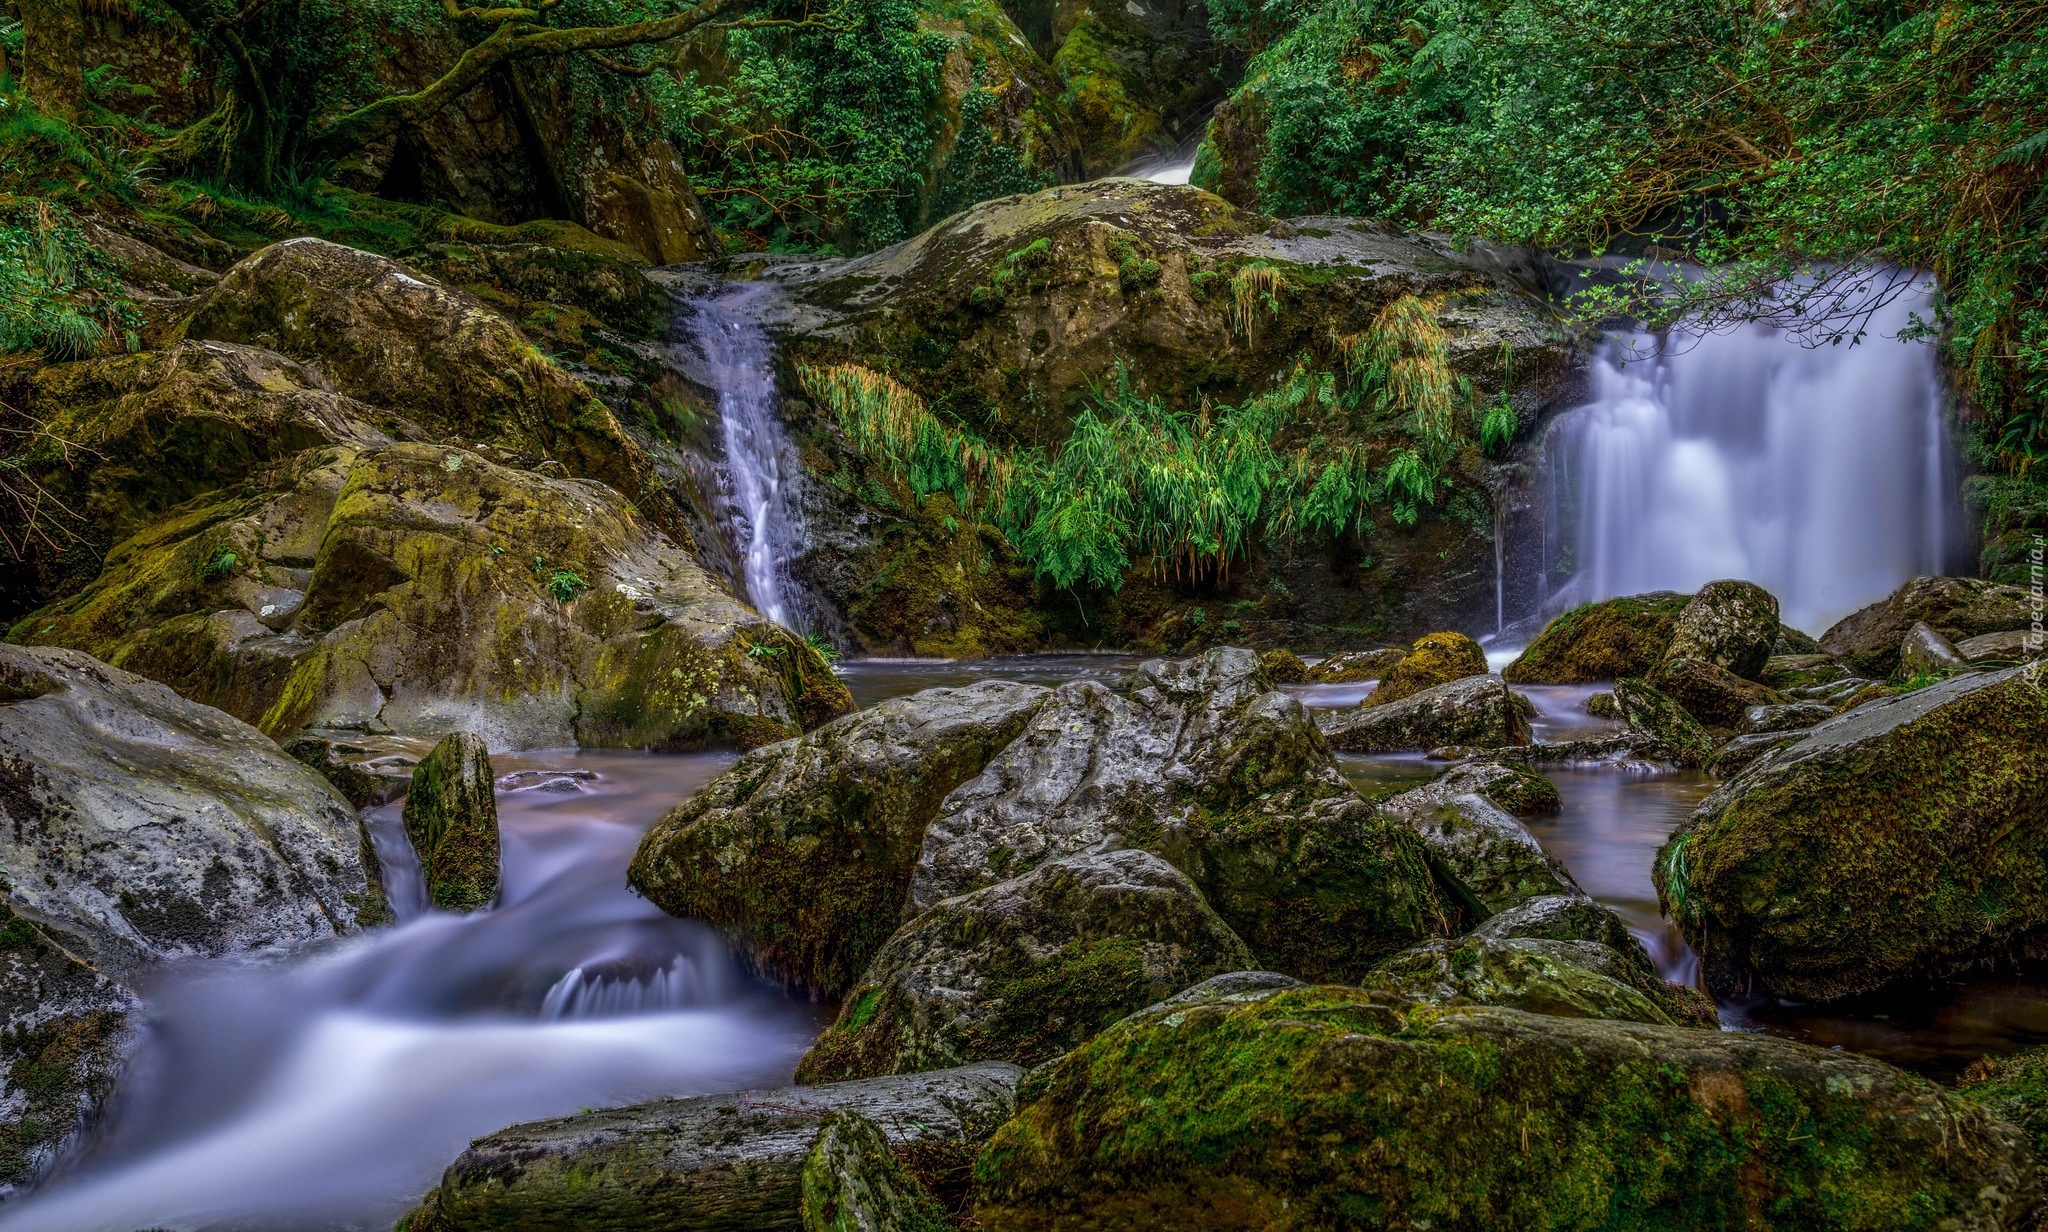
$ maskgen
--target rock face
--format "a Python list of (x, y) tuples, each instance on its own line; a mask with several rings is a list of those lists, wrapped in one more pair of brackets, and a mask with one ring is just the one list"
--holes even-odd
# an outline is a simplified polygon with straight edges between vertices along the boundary
[(1712, 999), (1695, 988), (1662, 980), (1650, 955), (1617, 914), (1582, 893), (1531, 898), (1489, 917), (1468, 935), (1468, 939), (1495, 940), (1522, 939), (1593, 944), (1593, 949), (1576, 948), (1568, 959), (1630, 987), (1648, 999), (1667, 1018), (1678, 1025), (1718, 1027), (1718, 1011)]
[(1247, 969), (1251, 954), (1181, 872), (1149, 852), (1126, 850), (1049, 860), (1014, 880), (939, 902), (899, 931), (877, 955), (839, 1015), (798, 1067), (799, 1081), (823, 1081), (947, 1067), (980, 1060), (1004, 1060), (1029, 1067), (1054, 1058), (1133, 1012), (1212, 976)]
[(1436, 1008), (1335, 987), (1284, 990), (1251, 1002), (1197, 1004), (1129, 1019), (1063, 1059), (1033, 1087), (1042, 1090), (987, 1146), (976, 1169), (982, 1188), (975, 1215), (990, 1232), (1028, 1232), (1079, 1225), (1102, 1232), (1186, 1226), (1186, 1211), (1228, 1211), (1218, 1226), (1276, 1228), (1792, 1227), (1839, 1229), (2024, 1229), (2042, 1190), (2022, 1134), (1929, 1082), (1863, 1057), (1761, 1036), (1483, 1008)]
[(1648, 683), (1680, 706), (1695, 719), (1709, 726), (1732, 729), (1740, 725), (1747, 710), (1753, 707), (1780, 705), (1788, 699), (1776, 691), (1747, 679), (1711, 661), (1692, 657), (1672, 657), (1660, 663), (1646, 679)]
[(448, 911), (468, 912), (494, 904), (500, 885), (500, 846), (493, 774), (487, 746), (472, 733), (458, 733), (442, 739), (414, 770), (403, 812), (405, 830), (421, 862), (429, 903)]
[(1736, 580), (1707, 582), (1680, 613), (1665, 654), (1667, 660), (1697, 659), (1705, 661), (1745, 679), (1758, 679), (1779, 637), (1778, 604), (1776, 598), (1754, 583)]
[(1513, 684), (1585, 684), (1644, 675), (1666, 656), (1678, 618), (1692, 597), (1671, 592), (1656, 592), (1588, 604), (1555, 618), (1501, 674)]
[(1318, 714), (1318, 724), (1333, 748), (1355, 752), (1411, 751), (1450, 746), (1489, 748), (1529, 744), (1532, 734), (1522, 700), (1510, 691), (1499, 675), (1473, 675), (1428, 688), (1387, 705), (1365, 704), (1355, 710)]
[(1354, 683), (1378, 680), (1407, 657), (1407, 652), (1393, 648), (1379, 650), (1359, 651), (1339, 653), (1320, 661), (1308, 669), (1308, 680), (1317, 683)]
[(804, 1232), (942, 1232), (953, 1225), (947, 1213), (892, 1153), (886, 1133), (876, 1122), (858, 1113), (847, 1111), (828, 1114), (822, 1121), (817, 1140), (805, 1158), (800, 1179), (801, 1222)]
[(2038, 638), (2028, 628), (2002, 633), (1986, 634), (1964, 639), (1954, 644), (1957, 652), (1971, 666), (1997, 667), (2032, 661), (2048, 652), (2048, 639)]
[(409, 1232), (476, 1232), (513, 1227), (539, 1232), (587, 1232), (591, 1229), (663, 1228), (686, 1232), (762, 1232), (801, 1229), (805, 1168), (828, 1117), (852, 1111), (880, 1128), (891, 1149), (941, 1160), (969, 1154), (1011, 1115), (1019, 1068), (998, 1062), (951, 1070), (820, 1086), (750, 1091), (650, 1103), (515, 1126), (477, 1140), (446, 1170), (441, 1183), (399, 1226)]
[(5, 870), (4, 920), (0, 920), (0, 1060), (0, 1181), (25, 1182), (106, 1092), (136, 977), (156, 961), (303, 944), (383, 919), (381, 888), (366, 871), (365, 840), (353, 811), (324, 781), (244, 723), (73, 651), (0, 645), (0, 868)]
[(1265, 967), (1312, 980), (1354, 977), (1376, 958), (1437, 933), (1445, 926), (1419, 846), (1407, 829), (1378, 818), (1341, 777), (1321, 736), (1297, 700), (1271, 692), (1252, 652), (1226, 648), (1189, 661), (1151, 661), (1138, 668), (1127, 699), (1085, 680), (1062, 686), (1013, 744), (949, 798), (928, 831), (912, 884), (911, 902), (920, 911), (1066, 855), (1134, 848), (1152, 852), (1183, 871)]
[(1701, 766), (1714, 752), (1714, 741), (1679, 704), (1643, 680), (1625, 678), (1616, 682), (1614, 695), (1617, 708), (1628, 724), (1670, 750), (1677, 765)]
[(1411, 652), (1389, 669), (1374, 690), (1362, 704), (1368, 708), (1388, 705), (1433, 687), (1468, 677), (1485, 675), (1488, 671), (1484, 652), (1468, 637), (1458, 632), (1428, 634), (1414, 643)]
[(2048, 765), (2034, 753), (2048, 745), (2048, 696), (2023, 667), (1967, 676), (1869, 703), (1804, 732), (1720, 787), (1660, 851), (1655, 868), (1660, 901), (1704, 960), (1713, 987), (1749, 986), (1781, 996), (1821, 1000), (1860, 993), (1906, 977), (1936, 977), (2038, 948), (2048, 921)]
[(823, 996), (839, 996), (852, 984), (902, 917), (910, 880), (930, 821), (950, 791), (982, 771), (1046, 703), (1048, 691), (1040, 686), (990, 681), (959, 689), (931, 689), (847, 716), (796, 739), (758, 749), (663, 817), (645, 836), (628, 874), (634, 886), (667, 912), (720, 926), (766, 971)]
[(1472, 763), (1458, 766), (1434, 782), (1382, 801), (1380, 812), (1405, 824), (1420, 838), (1440, 876), (1454, 886), (1481, 919), (1533, 898), (1582, 893), (1566, 869), (1544, 852), (1532, 833), (1488, 797), (1496, 782), (1513, 791), (1527, 772), (1492, 763)]
[(1821, 650), (1846, 660), (1861, 675), (1883, 679), (1896, 672), (1902, 641), (1915, 623), (1924, 623), (1953, 643), (1988, 634), (2028, 629), (2032, 618), (2028, 595), (2023, 588), (1970, 578), (1922, 577), (1909, 581), (1884, 600), (1857, 611), (1827, 630), (1820, 640)]

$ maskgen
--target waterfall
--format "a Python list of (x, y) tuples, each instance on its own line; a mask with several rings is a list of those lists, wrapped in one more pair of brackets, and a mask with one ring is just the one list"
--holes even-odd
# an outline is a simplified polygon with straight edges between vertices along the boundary
[(1748, 578), (1777, 595), (1786, 624), (1817, 634), (1844, 615), (1883, 597), (1912, 576), (1941, 572), (1960, 523), (1932, 346), (1896, 336), (1928, 305), (1929, 289), (1919, 286), (1873, 313), (1860, 344), (1823, 345), (1761, 324), (1697, 335), (1610, 337), (1592, 368), (1590, 402), (1557, 419), (1543, 446), (1545, 615), (1596, 599), (1656, 590), (1690, 591), (1715, 578)]
[(704, 380), (716, 391), (723, 434), (725, 494), (748, 596), (761, 614), (781, 624), (791, 624), (793, 591), (783, 566), (801, 545), (801, 529), (795, 487), (798, 465), (778, 415), (772, 340), (762, 319), (777, 293), (770, 283), (741, 283), (694, 302), (685, 327), (702, 356)]

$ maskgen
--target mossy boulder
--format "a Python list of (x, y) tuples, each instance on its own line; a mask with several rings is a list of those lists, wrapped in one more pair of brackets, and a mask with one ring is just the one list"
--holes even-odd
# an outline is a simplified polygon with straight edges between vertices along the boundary
[(1514, 684), (1584, 684), (1644, 675), (1666, 656), (1679, 616), (1691, 601), (1691, 596), (1668, 592), (1655, 592), (1587, 604), (1554, 618), (1501, 675)]
[(799, 1232), (807, 1190), (815, 1194), (824, 1181), (811, 1154), (834, 1116), (855, 1113), (880, 1129), (890, 1151), (925, 1175), (952, 1174), (1012, 1113), (1020, 1068), (992, 1062), (950, 1070), (823, 1085), (747, 1091), (653, 1102), (512, 1126), (476, 1140), (445, 1170), (440, 1183), (398, 1226), (406, 1232), (493, 1232), (509, 1228), (551, 1232), (661, 1228), (681, 1232)]
[(1783, 705), (1788, 699), (1771, 688), (1747, 679), (1709, 660), (1692, 657), (1666, 657), (1645, 679), (1647, 683), (1678, 704), (1698, 722), (1712, 727), (1732, 729), (1741, 725), (1745, 712), (1752, 708)]
[(1260, 655), (1261, 665), (1272, 684), (1279, 685), (1307, 682), (1311, 677), (1309, 668), (1297, 654), (1283, 648), (1277, 648)]
[(1080, 138), (1082, 178), (1088, 179), (1114, 172), (1133, 160), (1168, 149), (1221, 94), (1221, 51), (1209, 37), (1203, 4), (1174, 0), (1142, 5), (1078, 5), (1052, 0), (1021, 0), (1020, 25), (1043, 32), (1056, 46), (1049, 58), (1065, 89), (1060, 99)]
[(873, 1120), (853, 1110), (826, 1114), (816, 1140), (804, 1159), (800, 1181), (802, 1232), (949, 1232), (955, 1225), (947, 1212), (893, 1153), (886, 1132)]
[(1969, 664), (1948, 639), (1923, 622), (1915, 622), (1901, 642), (1897, 675), (1908, 679), (1949, 674), (1966, 668)]
[(2039, 1159), (2048, 1160), (2048, 1048), (2037, 1047), (2006, 1057), (1987, 1057), (1971, 1064), (1959, 1079), (1960, 1099), (1994, 1113), (2026, 1133)]
[(1908, 581), (1891, 595), (1840, 620), (1820, 637), (1820, 650), (1843, 659), (1856, 673), (1878, 679), (1889, 678), (1897, 669), (1902, 642), (1914, 623), (1923, 623), (1952, 642), (1988, 634), (2029, 629), (2033, 616), (2028, 592), (2020, 587), (1971, 578), (1919, 577)]
[(1680, 613), (1666, 651), (1666, 660), (1700, 659), (1748, 680), (1759, 677), (1777, 642), (1780, 629), (1777, 599), (1761, 587), (1742, 580), (1720, 580), (1704, 584)]
[(1935, 978), (2040, 950), (2048, 933), (2048, 765), (2037, 753), (2048, 744), (2048, 697), (2024, 667), (1967, 676), (1862, 705), (1765, 754), (1711, 795), (1661, 849), (1654, 866), (1660, 901), (1702, 959), (1711, 988), (1749, 988), (1804, 1000), (1860, 994), (1906, 978)]
[(1581, 893), (1563, 864), (1546, 854), (1529, 830), (1490, 798), (1495, 789), (1516, 795), (1529, 772), (1488, 761), (1460, 765), (1435, 781), (1387, 799), (1379, 805), (1379, 813), (1412, 829), (1427, 851), (1434, 869), (1478, 920), (1537, 897)]
[(493, 774), (487, 746), (479, 737), (467, 732), (448, 735), (415, 767), (403, 811), (403, 825), (422, 866), (428, 902), (452, 912), (466, 912), (490, 906), (497, 900), (500, 883), (500, 843)]
[(1323, 659), (1309, 668), (1308, 680), (1315, 683), (1357, 683), (1379, 680), (1407, 657), (1409, 652), (1398, 648), (1344, 652)]
[(941, 688), (889, 700), (794, 739), (758, 749), (664, 816), (645, 836), (628, 873), (632, 885), (666, 911), (721, 927), (760, 969), (821, 996), (844, 994), (902, 919), (910, 880), (929, 823), (950, 791), (981, 772), (1046, 703), (1049, 691), (1039, 686), (989, 680), (959, 689)]
[(1609, 1019), (1683, 1026), (1648, 996), (1625, 981), (1622, 956), (1598, 942), (1469, 936), (1429, 942), (1385, 959), (1359, 985), (1363, 991), (1440, 1006), (1471, 1005), (1495, 1006), (1554, 1016)]
[(1499, 675), (1483, 674), (1466, 676), (1419, 691), (1388, 705), (1363, 704), (1353, 710), (1318, 713), (1317, 722), (1333, 748), (1354, 752), (1418, 751), (1450, 746), (1484, 749), (1528, 744), (1532, 738), (1529, 702), (1512, 692)]
[(1079, 853), (1135, 848), (1157, 854), (1189, 877), (1265, 968), (1310, 979), (1355, 977), (1376, 958), (1444, 930), (1445, 920), (1418, 843), (1406, 828), (1379, 818), (1339, 774), (1327, 746), (1299, 701), (1271, 691), (1251, 651), (1223, 648), (1191, 661), (1148, 661), (1135, 674), (1128, 699), (1089, 681), (1063, 685), (1008, 749), (950, 796), (927, 832), (911, 889), (917, 909), (1012, 878), (1045, 861)]
[(1617, 681), (1613, 693), (1617, 710), (1630, 727), (1655, 741), (1670, 753), (1673, 763), (1683, 767), (1696, 767), (1704, 764), (1714, 753), (1715, 741), (1687, 711), (1674, 700), (1642, 679), (1625, 678)]
[(1248, 968), (1250, 952), (1178, 869), (1145, 851), (1124, 850), (1048, 861), (1013, 880), (939, 902), (898, 931), (875, 957), (840, 1013), (797, 1068), (799, 1081), (825, 1081), (954, 1066), (972, 1061), (1004, 1060), (1028, 1067), (1053, 1059), (1125, 1016), (1212, 976)]
[(1388, 669), (1374, 690), (1362, 704), (1368, 707), (1388, 705), (1432, 687), (1467, 677), (1485, 675), (1488, 669), (1484, 652), (1467, 636), (1454, 632), (1431, 633), (1415, 641), (1409, 654)]
[(1468, 937), (1495, 941), (1518, 939), (1594, 944), (1594, 950), (1577, 949), (1575, 961), (1624, 984), (1646, 997), (1663, 1015), (1676, 1025), (1718, 1027), (1719, 1013), (1714, 1001), (1697, 987), (1665, 981), (1642, 943), (1615, 912), (1582, 893), (1531, 898), (1491, 916), (1470, 932)]
[(1765, 1036), (1477, 1007), (1437, 1007), (1344, 988), (1287, 989), (1248, 1003), (1196, 1004), (1130, 1018), (1069, 1055), (1033, 1085), (1042, 1092), (991, 1140), (977, 1163), (977, 1217), (990, 1232), (1025, 1232), (1084, 1225), (1099, 1232), (1174, 1227), (1302, 1229), (1445, 1228), (1744, 1228), (1902, 1230), (2028, 1228), (2042, 1189), (2022, 1133), (1928, 1081), (1866, 1058)]
[(1776, 733), (1803, 730), (1833, 717), (1834, 709), (1824, 703), (1810, 702), (1786, 702), (1751, 706), (1742, 713), (1741, 729), (1744, 734)]
[(1956, 652), (1971, 666), (1989, 668), (2003, 667), (2035, 660), (2048, 653), (2048, 639), (2036, 635), (2029, 629), (1969, 637), (1954, 643)]

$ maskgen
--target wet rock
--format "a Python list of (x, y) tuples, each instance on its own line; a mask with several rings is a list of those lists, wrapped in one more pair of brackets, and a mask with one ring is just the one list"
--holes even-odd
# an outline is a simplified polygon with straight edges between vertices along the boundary
[(1713, 752), (1714, 741), (1681, 706), (1645, 681), (1638, 679), (1624, 679), (1617, 682), (1614, 692), (1618, 708), (1630, 726), (1642, 732), (1673, 752), (1675, 765), (1700, 767)]
[(1251, 954), (1181, 872), (1149, 852), (1126, 850), (1047, 861), (1011, 881), (941, 901), (898, 931), (875, 957), (839, 1015), (798, 1066), (799, 1081), (825, 1081), (953, 1066), (976, 1060), (1005, 1060), (1029, 1067), (1054, 1058), (1127, 1015), (1209, 977), (1248, 968)]
[(1417, 640), (1409, 654), (1389, 669), (1374, 690), (1362, 704), (1368, 707), (1388, 705), (1427, 689), (1462, 678), (1485, 675), (1488, 670), (1484, 653), (1470, 638), (1458, 633), (1433, 633)]
[(1585, 702), (1585, 710), (1590, 716), (1619, 721), (1623, 716), (1611, 690), (1593, 693)]
[(1592, 944), (1593, 949), (1575, 949), (1573, 960), (1644, 995), (1668, 1020), (1678, 1025), (1712, 1027), (1719, 1026), (1718, 1011), (1712, 999), (1696, 988), (1669, 982), (1661, 977), (1650, 954), (1615, 913), (1582, 893), (1532, 898), (1487, 918), (1467, 936), (1487, 940), (1525, 939)]
[(1960, 1101), (1983, 1108), (2017, 1127), (2027, 1135), (2038, 1158), (2048, 1159), (2048, 1049), (2037, 1047), (2008, 1057), (1985, 1057), (1969, 1065), (1958, 1082)]
[(1645, 678), (1649, 684), (1678, 704), (1699, 723), (1720, 728), (1735, 728), (1742, 722), (1745, 712), (1752, 707), (1769, 706), (1783, 703), (1786, 699), (1774, 690), (1744, 678), (1704, 658), (1666, 658)]
[(2022, 1133), (1927, 1081), (1867, 1058), (1764, 1036), (1476, 1007), (1433, 1007), (1344, 988), (1284, 990), (1252, 1003), (1197, 1005), (1123, 1022), (1054, 1064), (1039, 1095), (991, 1140), (979, 1163), (977, 1217), (990, 1232), (1047, 1229), (1081, 1223), (1100, 1232), (1177, 1226), (1187, 1211), (1227, 1202), (1232, 1226), (1523, 1228), (1572, 1226), (1749, 1227), (1764, 1210), (1772, 1227), (2025, 1229), (2042, 1190)]
[(27, 1182), (104, 1098), (119, 1059), (136, 979), (157, 962), (298, 945), (350, 932), (381, 916), (382, 891), (366, 870), (367, 841), (352, 810), (320, 777), (243, 723), (74, 651), (0, 644), (0, 991), (0, 1183)]
[(1512, 791), (1527, 772), (1494, 763), (1470, 763), (1456, 767), (1434, 782), (1382, 801), (1379, 812), (1409, 827), (1421, 841), (1439, 875), (1451, 883), (1481, 919), (1532, 898), (1581, 892), (1563, 865), (1547, 855), (1527, 828), (1488, 798), (1488, 790), (1499, 783)]
[(1276, 685), (1307, 682), (1310, 678), (1310, 669), (1294, 652), (1281, 648), (1277, 648), (1260, 655), (1261, 665), (1269, 680)]
[(535, 1232), (586, 1232), (594, 1228), (661, 1228), (684, 1232), (733, 1232), (740, 1229), (801, 1229), (806, 1166), (830, 1116), (853, 1112), (879, 1128), (892, 1153), (930, 1166), (958, 1168), (1012, 1112), (1019, 1068), (996, 1061), (955, 1069), (834, 1084), (751, 1091), (654, 1102), (513, 1126), (476, 1140), (445, 1172), (440, 1183), (399, 1226), (410, 1232), (476, 1232), (514, 1227)]
[(1901, 643), (1896, 674), (1901, 677), (1938, 676), (1965, 669), (1969, 663), (1948, 640), (1923, 622), (1916, 622), (1907, 632)]
[(1561, 1017), (1613, 1019), (1667, 1025), (1679, 1025), (1644, 993), (1607, 972), (1621, 973), (1620, 955), (1596, 942), (1522, 938), (1473, 937), (1425, 943), (1386, 959), (1358, 985), (1364, 995), (1380, 994), (1440, 1006), (1493, 1006)]
[(919, 911), (1065, 855), (1136, 848), (1156, 854), (1184, 872), (1263, 966), (1307, 979), (1341, 978), (1361, 972), (1376, 958), (1441, 931), (1443, 920), (1419, 846), (1406, 829), (1379, 818), (1343, 779), (1308, 713), (1295, 699), (1269, 692), (1252, 652), (1231, 649), (1180, 662), (1150, 661), (1139, 668), (1127, 699), (1088, 681), (1062, 686), (1011, 746), (949, 797), (927, 832), (912, 885), (911, 901)]
[(1039, 686), (987, 680), (968, 687), (930, 689), (841, 718), (803, 737), (756, 750), (662, 818), (645, 836), (628, 874), (633, 885), (668, 912), (720, 926), (764, 970), (823, 996), (838, 996), (850, 987), (902, 918), (910, 879), (929, 823), (950, 791), (979, 773), (1045, 705), (1050, 692)]
[(1757, 680), (1773, 652), (1780, 630), (1777, 599), (1756, 584), (1733, 579), (1706, 583), (1680, 614), (1665, 654), (1666, 662), (1689, 658), (1703, 660), (1745, 679)]
[(1833, 717), (1834, 709), (1824, 703), (1810, 702), (1790, 702), (1752, 706), (1744, 711), (1740, 727), (1744, 734), (1778, 733), (1806, 729)]
[(1317, 722), (1333, 748), (1362, 752), (1425, 750), (1450, 744), (1486, 748), (1525, 744), (1532, 738), (1527, 716), (1518, 698), (1496, 674), (1464, 677), (1411, 695), (1395, 703), (1317, 714)]
[(1655, 592), (1584, 605), (1553, 619), (1501, 675), (1512, 684), (1585, 684), (1643, 675), (1665, 657), (1678, 619), (1692, 597), (1672, 592)]
[(947, 1212), (893, 1154), (886, 1134), (879, 1124), (855, 1111), (828, 1113), (803, 1164), (800, 1181), (801, 1222), (804, 1232), (942, 1232), (953, 1225)]
[(500, 879), (500, 848), (494, 777), (486, 744), (472, 733), (459, 733), (445, 737), (415, 769), (403, 811), (404, 827), (422, 866), (429, 903), (445, 910), (464, 913), (493, 905), (498, 895)]
[(1997, 673), (1960, 676), (1913, 692), (1893, 694), (1805, 731), (1797, 740), (1760, 758), (1709, 797), (1660, 851), (1654, 870), (1661, 902), (1702, 957), (1711, 988), (1748, 988), (1802, 999), (1828, 999), (1862, 993), (1908, 977), (1934, 978), (2038, 948), (2048, 927), (2048, 892), (2038, 871), (2048, 862), (2048, 762), (2035, 754), (2048, 744), (2048, 698), (2022, 667)]
[(1970, 665), (1976, 667), (2000, 667), (2031, 661), (2048, 653), (2048, 639), (2036, 637), (2029, 628), (2009, 632), (1986, 634), (1964, 639), (1954, 644), (1956, 652)]
[(1308, 669), (1308, 679), (1315, 683), (1359, 683), (1379, 680), (1409, 655), (1407, 650), (1396, 648), (1378, 650), (1343, 652), (1323, 659)]
[[(1767, 753), (1795, 742), (1801, 729), (1741, 735), (1721, 745), (1705, 763), (1705, 769), (1719, 778), (1730, 778)], [(1834, 716), (1831, 707), (1828, 712), (1829, 717)]]
[(1772, 650), (1772, 657), (1803, 656), (1821, 653), (1818, 640), (1795, 628), (1780, 624)]
[(1780, 691), (1825, 685), (1853, 674), (1833, 656), (1819, 653), (1790, 655), (1775, 655), (1767, 661), (1760, 682)]
[(1214, 976), (1171, 997), (1147, 1010), (1169, 1010), (1178, 1006), (1225, 1000), (1241, 1003), (1262, 998), (1283, 989), (1305, 986), (1302, 981), (1275, 972), (1259, 971), (1240, 971)]
[(1914, 623), (1924, 623), (1953, 643), (1986, 634), (2028, 629), (2033, 616), (2025, 589), (1971, 578), (1919, 577), (1907, 582), (1887, 598), (1862, 609), (1832, 626), (1820, 639), (1821, 650), (1844, 659), (1854, 671), (1870, 677), (1887, 678), (1896, 673), (1902, 641)]

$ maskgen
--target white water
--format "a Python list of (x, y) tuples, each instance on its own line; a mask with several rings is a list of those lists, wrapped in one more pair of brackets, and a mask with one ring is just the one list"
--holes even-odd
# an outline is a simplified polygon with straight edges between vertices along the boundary
[(1940, 391), (1931, 344), (1897, 340), (1912, 311), (1927, 309), (1923, 290), (1876, 310), (1862, 344), (1813, 346), (1762, 325), (1697, 337), (1612, 339), (1592, 370), (1592, 402), (1558, 419), (1545, 442), (1548, 517), (1545, 615), (1590, 600), (1657, 590), (1689, 591), (1720, 577), (1752, 580), (1778, 596), (1785, 622), (1814, 634), (1916, 575), (1940, 572), (1955, 518)]
[[(138, 1229), (391, 1228), (473, 1138), (524, 1120), (659, 1097), (709, 1093), (786, 1081), (817, 1026), (812, 1010), (757, 987), (731, 968), (724, 942), (708, 928), (671, 918), (627, 890), (623, 871), (646, 824), (732, 760), (724, 755), (671, 756), (562, 752), (538, 756), (546, 765), (598, 771), (596, 777), (535, 776), (500, 796), (504, 890), (498, 908), (463, 918), (401, 905), (399, 926), (287, 961), (204, 964), (171, 971), (146, 993), (151, 1023), (97, 1141), (38, 1191), (0, 1209), (3, 1232), (128, 1232)], [(418, 884), (392, 807), (373, 812), (395, 883)]]
[(728, 501), (747, 590), (756, 609), (779, 624), (790, 625), (792, 614), (784, 562), (801, 547), (802, 532), (794, 496), (798, 464), (777, 413), (773, 342), (761, 319), (777, 292), (771, 283), (740, 283), (718, 295), (696, 302), (689, 326), (691, 337), (703, 355), (706, 377), (717, 393), (723, 436)]

